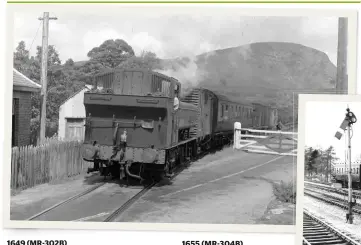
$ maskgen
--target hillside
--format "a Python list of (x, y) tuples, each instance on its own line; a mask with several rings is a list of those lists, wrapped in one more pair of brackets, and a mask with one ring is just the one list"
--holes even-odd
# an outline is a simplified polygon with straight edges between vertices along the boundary
[(179, 58), (171, 60), (162, 60), (162, 65), (164, 69), (159, 71), (178, 78), (186, 86), (201, 86), (214, 89), (220, 92), (225, 92), (231, 96), (264, 103), (275, 105), (282, 108), (291, 106), (292, 92), (310, 92), (310, 90), (315, 92), (332, 91), (335, 86), (334, 83), (336, 76), (336, 68), (331, 62), (326, 54), (322, 52), (299, 44), (289, 43), (266, 42), (264, 43), (255, 43), (248, 45), (218, 50), (198, 55), (192, 59), (188, 58)]

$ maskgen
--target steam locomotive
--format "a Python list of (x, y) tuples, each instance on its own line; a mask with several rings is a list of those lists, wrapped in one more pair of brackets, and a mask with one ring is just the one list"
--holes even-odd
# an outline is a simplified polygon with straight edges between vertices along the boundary
[(226, 96), (204, 88), (194, 88), (180, 99), (181, 84), (178, 80), (160, 73), (144, 69), (117, 69), (97, 75), (94, 79), (94, 85), (92, 90), (84, 94), (84, 102), (86, 113), (85, 136), (83, 148), (83, 160), (94, 162), (94, 167), (91, 171), (100, 171), (101, 175), (110, 175), (122, 178), (130, 177), (142, 180), (150, 178), (156, 179), (172, 175), (174, 170), (177, 165), (195, 157), (201, 153), (215, 147), (221, 147), (230, 143), (233, 136), (234, 122), (242, 122), (242, 127), (255, 128), (274, 128), (277, 123), (277, 109), (262, 105), (231, 100)]
[[(331, 175), (333, 178), (334, 182), (342, 184), (342, 187), (346, 188), (347, 186), (348, 188), (348, 178), (349, 168), (348, 164), (342, 163), (338, 163), (333, 166), (332, 170)], [(351, 171), (352, 187), (356, 189), (361, 189), (361, 161), (357, 161), (351, 164)]]

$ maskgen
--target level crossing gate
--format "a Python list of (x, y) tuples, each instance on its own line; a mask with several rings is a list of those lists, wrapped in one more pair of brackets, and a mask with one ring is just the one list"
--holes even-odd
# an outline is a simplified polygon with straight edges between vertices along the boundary
[(297, 133), (293, 132), (277, 131), (263, 130), (259, 130), (247, 128), (242, 128), (241, 123), (237, 122), (234, 125), (234, 133), (233, 148), (236, 149), (241, 150), (252, 153), (267, 154), (289, 156), (297, 156)]

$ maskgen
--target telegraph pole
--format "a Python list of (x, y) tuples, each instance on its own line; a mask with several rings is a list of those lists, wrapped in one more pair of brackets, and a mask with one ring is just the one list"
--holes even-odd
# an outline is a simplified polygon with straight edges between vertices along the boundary
[(41, 92), (41, 96), (40, 100), (41, 104), (40, 117), (40, 136), (38, 141), (38, 145), (44, 143), (45, 138), (46, 122), (46, 112), (47, 90), (47, 74), (48, 64), (47, 66), (48, 58), (48, 42), (49, 24), (49, 20), (57, 20), (57, 18), (55, 17), (49, 17), (49, 12), (44, 12), (43, 17), (38, 19), (43, 21), (42, 47), (41, 69), (41, 86), (42, 84)]
[(347, 42), (348, 27), (348, 23), (347, 18), (343, 17), (340, 17), (338, 21), (338, 40), (337, 61), (337, 65), (336, 86), (336, 93), (341, 94), (348, 93), (348, 85), (347, 64), (347, 48), (348, 40)]

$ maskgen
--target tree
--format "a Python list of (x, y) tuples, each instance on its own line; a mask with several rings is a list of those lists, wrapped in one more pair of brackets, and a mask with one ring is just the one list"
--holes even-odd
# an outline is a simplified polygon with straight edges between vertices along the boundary
[(73, 66), (74, 65), (74, 61), (70, 58), (65, 62), (65, 66)]
[[(59, 53), (58, 53), (53, 45), (49, 45), (48, 48), (48, 68), (51, 68), (51, 66), (56, 65), (61, 65), (61, 61), (59, 57)], [(41, 65), (42, 52), (42, 48), (41, 46), (37, 46), (37, 51), (36, 58), (39, 62)]]
[(336, 157), (336, 153), (334, 148), (333, 146), (329, 146), (324, 152), (324, 166), (325, 166), (324, 170), (326, 178), (326, 182), (329, 182), (329, 177), (331, 173), (331, 164), (333, 164), (338, 158)]
[(318, 146), (318, 149), (317, 149), (310, 147), (306, 148), (305, 153), (305, 174), (306, 172), (310, 176), (315, 173), (316, 175), (320, 174), (324, 176), (324, 180), (329, 183), (331, 172), (331, 165), (338, 159), (336, 156), (335, 150), (333, 146), (331, 146), (324, 150)]
[(305, 173), (308, 173), (309, 176), (312, 176), (313, 172), (317, 174), (317, 164), (319, 163), (319, 159), (320, 153), (318, 149), (315, 149), (311, 147), (310, 147), (305, 150)]
[(160, 59), (158, 58), (157, 57), (155, 53), (147, 51), (143, 51), (139, 57), (135, 56), (133, 56), (129, 58), (118, 66), (120, 68), (139, 68), (152, 70), (156, 70), (161, 68), (160, 63)]
[(129, 58), (134, 56), (134, 51), (132, 47), (125, 41), (120, 39), (113, 40), (111, 39), (106, 41), (98, 47), (96, 47), (89, 51), (87, 55), (90, 59), (90, 61), (95, 61), (101, 64), (105, 67), (114, 68)]
[(24, 41), (20, 41), (18, 45), (15, 52), (14, 53), (13, 62), (15, 70), (16, 69), (22, 73), (25, 73), (26, 71), (29, 60), (29, 52), (30, 51), (26, 50), (25, 42)]

